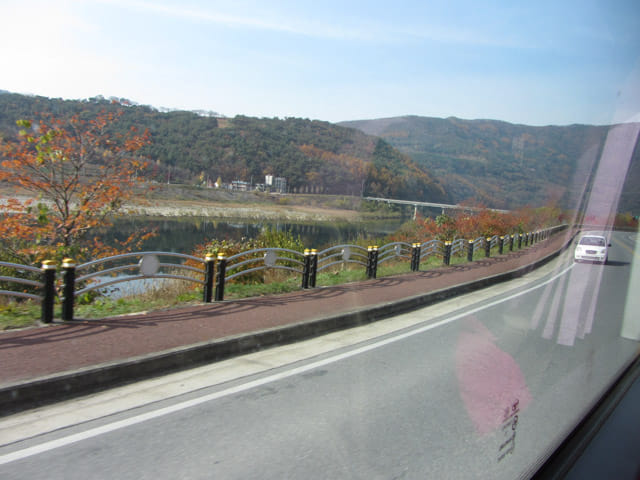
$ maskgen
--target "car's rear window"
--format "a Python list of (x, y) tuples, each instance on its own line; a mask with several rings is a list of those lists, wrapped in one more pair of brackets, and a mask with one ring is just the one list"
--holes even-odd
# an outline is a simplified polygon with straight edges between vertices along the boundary
[(580, 242), (581, 245), (600, 246), (604, 246), (605, 244), (604, 239), (601, 237), (583, 237)]

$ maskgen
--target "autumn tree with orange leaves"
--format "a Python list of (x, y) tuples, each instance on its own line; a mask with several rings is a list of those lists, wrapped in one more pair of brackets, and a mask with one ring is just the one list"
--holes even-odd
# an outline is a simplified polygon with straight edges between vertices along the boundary
[(405, 241), (409, 242), (422, 241), (429, 239), (437, 239), (443, 241), (450, 241), (460, 238), (472, 240), (478, 237), (486, 237), (519, 233), (524, 233), (565, 223), (568, 217), (560, 208), (550, 205), (536, 208), (526, 207), (510, 212), (501, 212), (488, 209), (481, 205), (472, 207), (474, 211), (462, 211), (452, 212), (448, 215), (444, 213), (434, 218), (424, 218), (420, 216), (414, 221), (408, 222), (397, 232), (390, 237), (394, 241)]
[(37, 122), (18, 120), (19, 133), (14, 139), (0, 139), (0, 185), (13, 187), (12, 196), (3, 199), (0, 208), (0, 245), (3, 257), (26, 261), (38, 261), (48, 257), (73, 256), (77, 258), (104, 252), (107, 248), (98, 240), (90, 235), (95, 227), (108, 225), (113, 216), (121, 210), (125, 201), (131, 197), (145, 165), (135, 153), (148, 142), (148, 132), (140, 133), (133, 128), (123, 135), (110, 135), (107, 130), (117, 119), (118, 115), (103, 113), (95, 118), (86, 120), (77, 115), (69, 119), (57, 119), (50, 115), (42, 116)]

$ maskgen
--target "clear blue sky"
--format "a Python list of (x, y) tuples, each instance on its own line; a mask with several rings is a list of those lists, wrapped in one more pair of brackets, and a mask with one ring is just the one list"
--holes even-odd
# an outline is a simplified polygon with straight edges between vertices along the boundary
[(411, 114), (437, 117), (488, 118), (532, 125), (583, 123), (602, 124), (640, 119), (640, 1), (506, 1), (502, 2), (460, 1), (294, 0), (158, 1), (120, 0), (106, 1), (0, 1), (0, 90), (75, 99), (100, 95), (122, 97), (158, 107), (212, 110), (228, 116), (299, 117), (332, 121), (378, 118)]

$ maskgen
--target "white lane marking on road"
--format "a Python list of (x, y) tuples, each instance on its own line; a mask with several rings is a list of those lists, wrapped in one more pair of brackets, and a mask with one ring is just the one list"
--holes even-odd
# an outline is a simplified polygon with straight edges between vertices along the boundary
[(274, 374), (226, 389), (135, 416), (40, 444), (0, 456), (0, 465), (20, 460), (85, 440), (184, 410), (208, 402), (293, 376), (352, 357), (439, 327), (529, 293), (550, 283), (571, 270), (575, 266), (572, 264), (542, 283), (506, 297), (460, 313), (437, 322), (407, 331), (330, 357)]

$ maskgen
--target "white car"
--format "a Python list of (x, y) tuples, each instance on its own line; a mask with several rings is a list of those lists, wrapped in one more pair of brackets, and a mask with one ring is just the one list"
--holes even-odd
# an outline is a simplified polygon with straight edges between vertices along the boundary
[(608, 257), (608, 249), (611, 245), (603, 234), (595, 233), (585, 233), (580, 238), (577, 243), (574, 254), (574, 261), (579, 262), (586, 261), (606, 264)]

